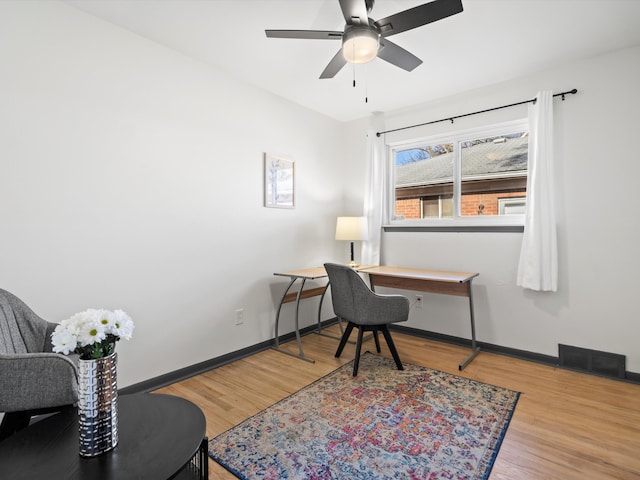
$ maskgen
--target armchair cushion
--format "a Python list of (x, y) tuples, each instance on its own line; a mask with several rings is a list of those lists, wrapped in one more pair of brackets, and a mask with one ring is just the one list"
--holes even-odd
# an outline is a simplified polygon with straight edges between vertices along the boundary
[(77, 356), (68, 357), (57, 353), (27, 353), (29, 354), (0, 355), (0, 411), (7, 412), (16, 411), (33, 410), (54, 407), (76, 403), (78, 398), (78, 381), (77, 366), (73, 360), (77, 361)]

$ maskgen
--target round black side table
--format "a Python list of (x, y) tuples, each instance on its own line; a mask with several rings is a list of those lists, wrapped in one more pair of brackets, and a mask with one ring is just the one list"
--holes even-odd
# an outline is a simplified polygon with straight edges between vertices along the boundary
[[(205, 430), (206, 420), (201, 410), (190, 401), (175, 396), (160, 394), (135, 394), (119, 396), (118, 401), (118, 445), (111, 451), (94, 458), (79, 457), (77, 409), (71, 408), (42, 420), (0, 442), (0, 477), (4, 480), (39, 479), (117, 480), (136, 479), (155, 480), (177, 478), (206, 478), (207, 467)], [(200, 456), (199, 467), (193, 469), (192, 458)]]

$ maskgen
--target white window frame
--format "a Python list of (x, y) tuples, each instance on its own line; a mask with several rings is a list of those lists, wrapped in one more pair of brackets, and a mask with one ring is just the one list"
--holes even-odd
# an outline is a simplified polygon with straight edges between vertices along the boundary
[[(489, 137), (529, 131), (529, 123), (527, 118), (518, 120), (431, 136), (406, 141), (387, 143), (387, 160), (390, 166), (389, 171), (392, 178), (390, 179), (392, 187), (388, 193), (387, 206), (390, 213), (389, 226), (405, 227), (429, 227), (504, 226), (524, 226), (525, 215), (460, 216), (460, 209), (462, 185), (461, 179), (462, 163), (460, 142)], [(426, 145), (444, 144), (445, 143), (454, 143), (453, 188), (454, 218), (438, 218), (404, 219), (395, 217), (395, 203), (396, 199), (395, 186), (396, 182), (395, 175), (395, 157), (397, 151), (420, 147)]]

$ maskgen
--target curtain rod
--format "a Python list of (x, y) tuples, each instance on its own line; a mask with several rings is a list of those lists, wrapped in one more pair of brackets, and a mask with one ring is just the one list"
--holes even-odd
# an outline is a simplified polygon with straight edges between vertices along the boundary
[[(478, 111), (460, 115), (445, 118), (424, 123), (408, 126), (376, 133), (376, 136), (379, 137), (383, 134), (399, 131), (403, 130), (437, 123), (447, 121), (451, 121), (452, 124), (456, 118), (457, 119), (488, 112), (511, 107), (531, 103), (536, 103), (536, 98), (519, 102)], [(553, 97), (561, 96), (563, 101), (565, 100), (565, 96), (571, 94), (576, 94), (578, 90), (574, 88), (574, 89), (556, 94), (553, 95)]]

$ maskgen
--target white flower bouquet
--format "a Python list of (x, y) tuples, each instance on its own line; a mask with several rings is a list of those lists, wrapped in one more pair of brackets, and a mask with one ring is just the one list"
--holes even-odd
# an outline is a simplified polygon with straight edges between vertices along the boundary
[(51, 336), (53, 351), (64, 354), (75, 353), (79, 354), (81, 359), (86, 360), (103, 358), (115, 352), (115, 343), (121, 339), (130, 340), (134, 329), (134, 324), (131, 318), (121, 310), (110, 311), (101, 309), (88, 309), (62, 321), (55, 329)]

